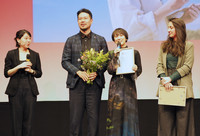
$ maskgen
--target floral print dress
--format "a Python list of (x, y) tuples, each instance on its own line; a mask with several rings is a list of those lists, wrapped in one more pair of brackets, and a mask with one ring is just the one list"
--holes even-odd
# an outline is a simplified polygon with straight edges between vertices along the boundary
[(109, 74), (113, 75), (112, 76), (109, 88), (108, 110), (107, 124), (106, 129), (106, 136), (140, 136), (139, 129), (138, 109), (137, 102), (137, 95), (136, 90), (135, 79), (141, 74), (142, 70), (142, 68), (140, 56), (139, 52), (136, 50), (134, 50), (135, 59), (135, 63), (138, 67), (138, 69), (135, 74), (130, 74), (116, 75), (116, 68), (118, 58), (114, 56), (114, 53), (111, 53), (111, 59), (108, 64), (108, 68), (107, 69)]

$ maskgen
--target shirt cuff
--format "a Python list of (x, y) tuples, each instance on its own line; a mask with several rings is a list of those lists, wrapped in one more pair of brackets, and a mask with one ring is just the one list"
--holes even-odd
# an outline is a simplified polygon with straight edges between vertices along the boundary
[(165, 73), (162, 73), (157, 77), (161, 78), (162, 77), (166, 77)]

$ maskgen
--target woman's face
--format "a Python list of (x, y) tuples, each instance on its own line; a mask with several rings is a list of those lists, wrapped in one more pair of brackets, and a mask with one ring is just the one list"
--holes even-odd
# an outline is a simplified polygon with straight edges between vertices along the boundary
[(19, 40), (17, 37), (17, 42), (19, 43), (20, 47), (21, 47), (25, 49), (29, 48), (29, 47), (31, 43), (31, 38), (26, 32)]
[(176, 37), (176, 31), (174, 26), (172, 22), (169, 22), (168, 25), (168, 33), (169, 37), (175, 39)]
[(121, 48), (122, 48), (126, 47), (126, 43), (127, 39), (126, 39), (125, 35), (118, 33), (114, 35), (114, 42), (117, 44), (119, 41), (121, 44)]

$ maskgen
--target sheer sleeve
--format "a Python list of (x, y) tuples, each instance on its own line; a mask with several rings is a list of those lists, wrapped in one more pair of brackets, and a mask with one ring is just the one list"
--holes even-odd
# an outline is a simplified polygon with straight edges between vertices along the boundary
[(108, 63), (108, 68), (107, 66), (108, 73), (112, 75), (115, 74), (116, 74), (117, 66), (118, 68), (118, 64), (117, 60), (118, 62), (118, 57), (114, 55), (114, 52), (111, 52), (110, 55), (110, 61)]

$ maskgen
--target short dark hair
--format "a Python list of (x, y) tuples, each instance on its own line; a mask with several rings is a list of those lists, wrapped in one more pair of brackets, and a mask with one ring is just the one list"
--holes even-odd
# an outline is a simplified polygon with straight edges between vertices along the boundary
[(16, 32), (16, 37), (14, 39), (16, 43), (16, 47), (20, 47), (19, 43), (18, 43), (17, 39), (21, 39), (21, 36), (22, 38), (25, 33), (27, 33), (31, 38), (31, 33), (27, 30), (25, 29), (23, 29)]
[(128, 34), (126, 30), (122, 28), (118, 28), (114, 30), (112, 34), (112, 39), (114, 42), (114, 35), (119, 34), (123, 34), (126, 38), (128, 41)]
[(83, 8), (81, 9), (77, 12), (77, 19), (79, 15), (79, 14), (83, 12), (88, 13), (91, 19), (92, 19), (92, 14), (90, 10)]

